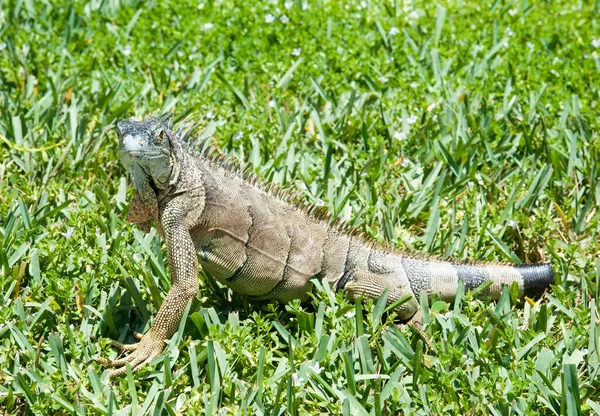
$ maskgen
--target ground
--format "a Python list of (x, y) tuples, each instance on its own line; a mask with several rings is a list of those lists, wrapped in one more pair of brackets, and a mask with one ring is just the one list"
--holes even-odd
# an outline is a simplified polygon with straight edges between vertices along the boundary
[[(597, 302), (600, 285), (600, 171), (599, 167), (600, 3), (576, 1), (299, 1), (62, 1), (0, 1), (0, 414), (264, 414), (555, 414), (600, 413), (600, 323)], [(115, 121), (132, 115), (138, 118), (173, 110), (176, 121), (194, 113), (204, 135), (267, 179), (298, 190), (307, 201), (322, 201), (335, 213), (374, 238), (410, 252), (474, 261), (553, 262), (557, 283), (540, 298), (517, 301), (508, 290), (499, 302), (476, 300), (466, 293), (451, 305), (438, 301), (423, 303), (428, 346), (416, 331), (397, 325), (382, 303), (354, 304), (320, 286), (308, 302), (250, 304), (200, 273), (201, 291), (186, 320), (159, 360), (139, 373), (108, 382), (104, 369), (88, 360), (98, 355), (116, 357), (108, 339), (134, 342), (131, 330), (144, 331), (170, 285), (163, 246), (155, 231), (146, 236), (124, 221), (132, 191), (119, 160)]]

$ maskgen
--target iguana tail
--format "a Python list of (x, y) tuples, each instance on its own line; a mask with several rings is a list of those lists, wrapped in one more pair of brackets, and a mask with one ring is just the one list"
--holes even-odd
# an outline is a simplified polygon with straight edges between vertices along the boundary
[(421, 291), (425, 291), (429, 294), (437, 293), (442, 300), (451, 300), (455, 298), (459, 281), (463, 281), (466, 290), (472, 290), (489, 281), (493, 282), (487, 291), (482, 292), (482, 296), (497, 299), (501, 296), (503, 285), (511, 287), (516, 282), (518, 287), (519, 297), (540, 295), (549, 285), (554, 283), (554, 272), (550, 264), (544, 263), (528, 265), (481, 264), (471, 265), (403, 258), (402, 265), (412, 289), (417, 296)]
[(396, 309), (399, 319), (405, 321), (412, 319), (419, 309), (419, 296), (423, 292), (430, 296), (435, 294), (445, 301), (450, 302), (454, 300), (457, 294), (459, 282), (463, 281), (466, 290), (473, 290), (487, 282), (491, 282), (490, 286), (478, 295), (498, 300), (501, 295), (503, 286), (511, 287), (516, 283), (519, 296), (531, 296), (542, 293), (554, 280), (554, 272), (550, 264), (520, 265), (488, 264), (459, 264), (446, 261), (421, 259), (401, 256), (376, 250), (362, 248), (354, 249), (348, 250), (344, 274), (337, 282), (337, 288), (345, 290), (351, 299), (362, 297), (376, 299), (386, 290), (388, 290), (388, 304), (410, 297)]

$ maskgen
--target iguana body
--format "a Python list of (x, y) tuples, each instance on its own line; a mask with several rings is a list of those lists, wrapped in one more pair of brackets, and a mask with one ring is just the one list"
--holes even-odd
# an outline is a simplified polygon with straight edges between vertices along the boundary
[(455, 297), (459, 279), (464, 281), (466, 289), (472, 289), (489, 280), (494, 282), (486, 294), (494, 299), (500, 295), (502, 286), (517, 283), (520, 295), (539, 293), (555, 280), (550, 265), (515, 266), (487, 264), (483, 265), (464, 265), (408, 257), (383, 249), (312, 213), (310, 209), (300, 207), (280, 191), (274, 191), (230, 166), (230, 162), (191, 150), (180, 131), (173, 132), (168, 118), (150, 118), (143, 121), (122, 121), (117, 124), (121, 139), (121, 158), (131, 174), (137, 193), (127, 219), (147, 229), (151, 220), (156, 220), (158, 228), (166, 243), (173, 285), (159, 311), (153, 325), (139, 343), (125, 348), (134, 352), (120, 361), (97, 360), (103, 363), (122, 367), (112, 372), (112, 376), (123, 373), (128, 360), (134, 371), (160, 354), (166, 340), (177, 331), (185, 306), (198, 292), (198, 265), (217, 279), (237, 292), (256, 299), (275, 299), (283, 302), (304, 297), (311, 289), (311, 278), (316, 277), (328, 281), (333, 288), (345, 290), (351, 299), (361, 296), (376, 299), (388, 288), (388, 304), (409, 295), (411, 299), (396, 309), (400, 320), (407, 321), (419, 310), (418, 296), (422, 290), (449, 302)]

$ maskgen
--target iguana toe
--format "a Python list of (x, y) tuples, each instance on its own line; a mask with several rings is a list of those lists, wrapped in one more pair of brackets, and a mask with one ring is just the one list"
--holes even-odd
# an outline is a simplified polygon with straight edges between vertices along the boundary
[(113, 346), (123, 351), (131, 351), (131, 353), (123, 358), (112, 360), (100, 357), (95, 357), (92, 360), (106, 367), (117, 367), (109, 375), (109, 379), (126, 373), (127, 362), (129, 363), (133, 372), (139, 371), (148, 363), (158, 357), (165, 347), (165, 343), (162, 339), (146, 335), (146, 337), (138, 333), (134, 333), (134, 338), (141, 340), (135, 344), (123, 344), (116, 341), (110, 341)]

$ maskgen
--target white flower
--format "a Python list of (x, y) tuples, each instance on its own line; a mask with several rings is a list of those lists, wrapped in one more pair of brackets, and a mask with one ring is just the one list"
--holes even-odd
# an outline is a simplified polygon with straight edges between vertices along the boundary
[(301, 53), (301, 48), (295, 48), (294, 50), (293, 48), (292, 55), (295, 56), (299, 56)]
[(317, 198), (315, 202), (315, 206), (320, 207), (321, 207), (325, 206), (325, 202), (322, 199), (318, 198)]
[(177, 51), (177, 56), (180, 57), (180, 58), (184, 56), (184, 53), (181, 51)]
[(280, 21), (284, 24), (288, 23), (290, 19), (289, 18), (287, 15), (284, 15), (280, 17)]
[(510, 37), (514, 36), (515, 33), (509, 28), (511, 27), (507, 27), (505, 30), (505, 34)]
[(400, 30), (396, 27), (391, 27), (388, 33), (389, 33), (390, 36), (394, 36), (400, 33)]
[(0, 45), (0, 51), (5, 49), (7, 46), (8, 45), (4, 42), (1, 42)]
[(300, 386), (301, 384), (304, 380), (301, 376), (300, 378), (296, 372), (295, 371), (292, 375), (292, 381), (294, 386)]
[(394, 134), (394, 138), (400, 141), (406, 139), (406, 134), (400, 131), (396, 131)]
[(407, 122), (407, 123), (412, 125), (413, 124), (417, 122), (418, 118), (417, 116), (413, 115), (412, 115), (408, 117)]
[(320, 374), (321, 373), (323, 369), (320, 366), (319, 362), (315, 362), (314, 366), (310, 366), (309, 368), (311, 368), (316, 374)]
[(533, 51), (535, 47), (536, 46), (532, 43), (531, 42), (527, 42), (526, 46), (531, 50)]
[(201, 2), (202, 3), (199, 3), (197, 7), (199, 9), (197, 10), (201, 10), (204, 9), (205, 5), (205, 4)]
[(389, 79), (387, 77), (383, 76), (381, 76), (380, 78), (379, 76), (379, 81), (382, 83), (387, 83)]
[(419, 84), (417, 82), (413, 81), (410, 85), (411, 88), (415, 89), (417, 88)]
[(72, 228), (67, 229), (67, 231), (60, 234), (62, 234), (68, 241), (71, 238), (74, 233), (74, 228), (70, 227)]
[(600, 38), (596, 39), (593, 39), (591, 43), (591, 45), (595, 48), (599, 48), (600, 46)]
[(209, 110), (206, 115), (207, 120), (208, 119), (212, 119), (215, 118), (215, 115), (212, 110)]
[(583, 355), (587, 355), (589, 351), (587, 351), (589, 350), (585, 348), (581, 350), (581, 352)]
[(484, 329), (480, 326), (475, 326), (474, 328), (480, 335), (481, 333), (483, 330)]
[(419, 15), (420, 14), (416, 11), (411, 11), (408, 15), (409, 18), (413, 20), (414, 20), (418, 19)]
[(517, 227), (517, 223), (513, 220), (512, 219), (507, 222), (507, 224), (508, 226), (514, 229), (518, 228)]
[(288, 10), (290, 10), (293, 6), (293, 2), (291, 1), (287, 1), (284, 3), (284, 7)]
[(360, 6), (362, 8), (366, 8), (367, 6), (367, 2), (365, 1), (361, 1)]
[(410, 165), (410, 161), (406, 158), (403, 158), (403, 159), (400, 164), (402, 167), (406, 168)]
[(241, 131), (237, 133), (236, 133), (233, 138), (236, 140), (242, 139), (244, 137), (244, 133)]
[(125, 56), (129, 56), (130, 55), (132, 50), (132, 46), (130, 45), (126, 45), (123, 49), (123, 53)]
[(268, 23), (272, 23), (275, 19), (275, 17), (271, 14), (269, 14), (265, 16), (265, 22)]
[(344, 316), (348, 319), (352, 319), (354, 316), (355, 318), (356, 312), (354, 311), (350, 311), (344, 314)]
[(302, 4), (302, 10), (304, 11), (309, 9), (309, 7), (308, 2), (307, 4), (306, 2)]
[(276, 106), (276, 104), (275, 100), (270, 100), (268, 104), (270, 108), (275, 108)]
[(209, 30), (213, 28), (214, 26), (214, 24), (209, 22), (203, 25), (203, 29), (205, 30)]
[(510, 9), (508, 12), (509, 15), (511, 16), (515, 16), (518, 12), (518, 10), (516, 9)]

